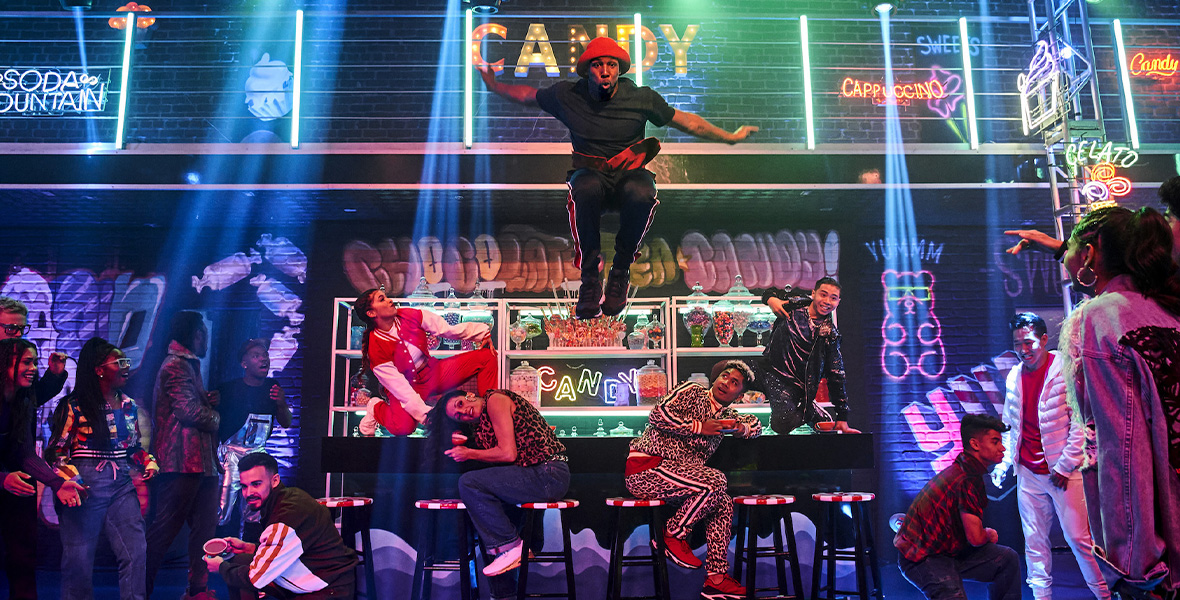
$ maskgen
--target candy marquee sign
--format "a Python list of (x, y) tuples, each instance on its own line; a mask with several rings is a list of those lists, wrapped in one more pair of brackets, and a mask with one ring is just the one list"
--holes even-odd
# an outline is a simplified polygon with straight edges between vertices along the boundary
[(1172, 78), (1180, 67), (1180, 59), (1173, 58), (1170, 52), (1165, 54), (1157, 52), (1137, 52), (1130, 60), (1128, 64), (1130, 75), (1138, 77), (1158, 79)]
[[(532, 23), (523, 37), (524, 41), (517, 57), (514, 73), (518, 77), (527, 77), (532, 67), (543, 68), (548, 77), (560, 77), (559, 60), (550, 37), (548, 28), (542, 23)], [(670, 24), (660, 24), (659, 30), (672, 54), (675, 73), (680, 76), (688, 73), (688, 51), (699, 29), (700, 25), (688, 25), (681, 34)], [(562, 61), (570, 69), (569, 76), (578, 76), (572, 68), (590, 40), (596, 37), (610, 37), (610, 27), (606, 24), (596, 24), (593, 37), (583, 25), (572, 24), (562, 26), (569, 39), (557, 45), (566, 47)], [(490, 66), (498, 75), (505, 67), (505, 59), (489, 62), (483, 57), (482, 42), (492, 36), (505, 40), (518, 39), (519, 33), (510, 36), (508, 27), (497, 23), (484, 23), (473, 29), (470, 42), (474, 66)], [(659, 56), (660, 43), (654, 32), (646, 27), (640, 27), (640, 34), (644, 45), (642, 67), (648, 69), (655, 64)], [(630, 47), (636, 35), (634, 22), (615, 25), (615, 38), (623, 49), (631, 53)]]
[(62, 72), (56, 69), (38, 69), (8, 68), (0, 72), (0, 114), (43, 115), (81, 114), (102, 112), (106, 106), (109, 75), (105, 77), (78, 71)]

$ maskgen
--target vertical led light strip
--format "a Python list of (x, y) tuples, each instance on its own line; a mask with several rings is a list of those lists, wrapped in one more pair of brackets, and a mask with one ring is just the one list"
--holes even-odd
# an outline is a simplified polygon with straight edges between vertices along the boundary
[(960, 51), (963, 59), (966, 105), (970, 149), (979, 149), (979, 141), (971, 59), (970, 59), (967, 23), (966, 17), (961, 17), (959, 21), (960, 41), (961, 46)]
[(634, 27), (635, 43), (634, 48), (631, 53), (632, 57), (635, 61), (636, 74), (635, 79), (637, 86), (643, 86), (643, 61), (645, 54), (645, 49), (643, 43), (642, 34), (641, 13), (634, 13)]
[(299, 136), (300, 132), (301, 95), (302, 77), (302, 54), (304, 11), (301, 9), (296, 11), (295, 38), (294, 61), (293, 94), (291, 118), (291, 148), (298, 149), (300, 144)]
[(125, 124), (129, 92), (130, 71), (132, 59), (133, 42), (134, 32), (137, 26), (136, 16), (133, 11), (128, 11), (126, 16), (125, 43), (123, 56), (116, 133), (114, 143), (115, 149), (123, 149), (125, 146), (124, 142)]
[(469, 7), (465, 12), (465, 34), (462, 49), (464, 60), (464, 95), (463, 118), (463, 143), (465, 148), (470, 149), (473, 144), (473, 49), (472, 44), (473, 22), (473, 12)]
[(1133, 100), (1125, 49), (1120, 19), (1114, 19), (1112, 23), (1114, 31), (1119, 70), (1119, 74), (1131, 147), (1139, 150), (1139, 138), (1136, 117), (1133, 105)]
[(802, 51), (803, 86), (806, 131), (806, 148), (812, 150), (816, 148), (815, 141), (814, 114), (809, 44), (808, 18), (804, 15), (800, 15), (800, 22), (801, 43)]

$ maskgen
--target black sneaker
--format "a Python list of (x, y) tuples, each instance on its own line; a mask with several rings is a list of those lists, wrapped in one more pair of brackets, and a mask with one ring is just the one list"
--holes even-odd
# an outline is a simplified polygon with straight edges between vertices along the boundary
[(619, 314), (626, 308), (630, 274), (629, 269), (619, 269), (613, 266), (609, 271), (605, 291), (605, 297), (602, 304), (602, 313), (607, 316), (614, 316)]
[(599, 281), (595, 279), (584, 278), (579, 289), (579, 293), (578, 300), (575, 307), (575, 316), (579, 319), (590, 319), (598, 317), (602, 314), (600, 308), (600, 301), (602, 293)]

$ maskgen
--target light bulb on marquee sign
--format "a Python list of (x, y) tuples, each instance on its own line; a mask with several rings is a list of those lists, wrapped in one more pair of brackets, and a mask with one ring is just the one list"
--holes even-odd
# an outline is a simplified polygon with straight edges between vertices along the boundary
[[(514, 71), (515, 77), (527, 77), (535, 66), (543, 69), (548, 77), (560, 76), (560, 67), (545, 23), (530, 23), (523, 42), (517, 57)], [(679, 35), (672, 24), (662, 24), (658, 27), (671, 51), (675, 76), (685, 76), (688, 72), (689, 51), (700, 29), (700, 24), (686, 25), (683, 35)], [(503, 58), (490, 63), (484, 57), (481, 43), (486, 36), (493, 35), (505, 40), (510, 39), (508, 27), (497, 23), (484, 23), (472, 30), (470, 45), (473, 66), (491, 66), (497, 75), (503, 70), (505, 62)], [(568, 32), (568, 66), (571, 76), (577, 76), (573, 69), (581, 54), (592, 39), (583, 25), (570, 24), (562, 27)], [(633, 63), (631, 72), (638, 68), (651, 69), (659, 60), (660, 43), (654, 31), (642, 26), (640, 36), (644, 42), (643, 57), (637, 64)], [(631, 49), (635, 35), (635, 23), (622, 23), (615, 26), (615, 38), (623, 49), (634, 56)], [(610, 27), (606, 24), (596, 24), (594, 37), (610, 37)]]

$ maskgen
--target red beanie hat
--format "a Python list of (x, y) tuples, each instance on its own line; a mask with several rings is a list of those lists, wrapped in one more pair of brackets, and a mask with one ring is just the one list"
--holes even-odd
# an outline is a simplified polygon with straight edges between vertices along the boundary
[(576, 73), (580, 76), (585, 77), (589, 67), (590, 62), (597, 58), (604, 57), (610, 57), (618, 60), (620, 67), (620, 75), (628, 72), (631, 66), (630, 56), (614, 39), (607, 37), (597, 37), (590, 42), (578, 61), (576, 67)]

